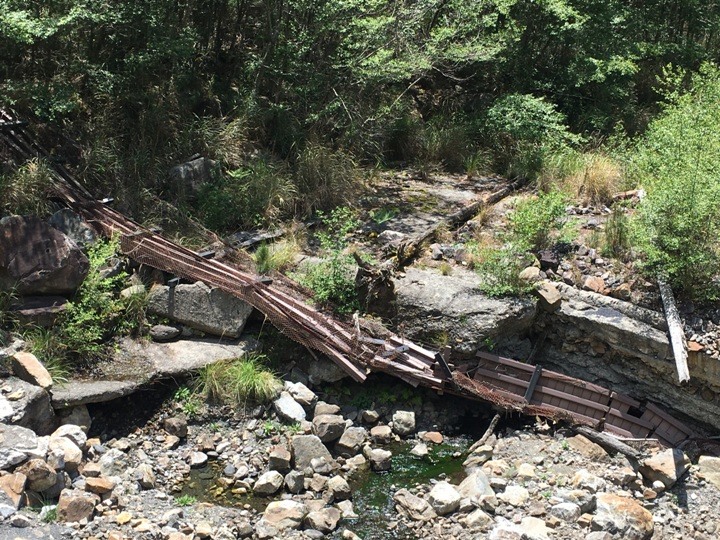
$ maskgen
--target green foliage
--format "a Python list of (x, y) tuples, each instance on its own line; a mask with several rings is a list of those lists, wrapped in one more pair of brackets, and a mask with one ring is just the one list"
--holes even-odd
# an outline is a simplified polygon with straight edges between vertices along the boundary
[(647, 269), (652, 273), (660, 271), (667, 274), (673, 286), (689, 295), (694, 295), (701, 299), (712, 299), (719, 294), (716, 278), (720, 264), (720, 184), (717, 173), (720, 168), (720, 70), (713, 66), (705, 66), (701, 74), (693, 79), (693, 90), (677, 98), (651, 126), (632, 159), (633, 172), (648, 194), (640, 206), (640, 242), (646, 255)]
[(253, 255), (257, 272), (261, 274), (267, 274), (273, 271), (283, 271), (287, 269), (294, 263), (295, 257), (299, 252), (299, 246), (292, 240), (268, 244), (262, 243), (257, 249)]
[(358, 182), (359, 174), (356, 164), (350, 155), (340, 150), (333, 151), (322, 145), (316, 144), (308, 144), (299, 156), (294, 173), (296, 186), (299, 195), (297, 203), (301, 212), (306, 215), (316, 210), (328, 210), (347, 203), (351, 202), (358, 189)]
[(182, 495), (175, 498), (175, 501), (177, 505), (182, 507), (186, 507), (194, 505), (197, 501), (196, 497), (191, 495)]
[(338, 207), (329, 214), (318, 213), (325, 229), (318, 236), (325, 259), (319, 263), (306, 267), (303, 273), (297, 275), (300, 283), (313, 291), (315, 299), (321, 303), (332, 303), (340, 313), (350, 313), (360, 309), (360, 304), (354, 282), (354, 274), (355, 266), (353, 257), (344, 253), (348, 246), (347, 237), (351, 232), (358, 227), (358, 222), (351, 210), (346, 207)]
[(485, 248), (479, 251), (479, 260), (475, 265), (475, 269), (481, 278), (480, 290), (489, 296), (495, 297), (510, 296), (521, 296), (529, 293), (532, 289), (532, 285), (519, 278), (520, 272), (530, 264), (532, 260), (524, 250), (513, 244), (507, 244), (499, 248)]
[(509, 217), (513, 241), (522, 249), (538, 250), (547, 247), (550, 241), (552, 231), (560, 226), (565, 215), (566, 198), (559, 191), (552, 191), (548, 193), (541, 193), (536, 197), (525, 199), (520, 202)]
[(47, 197), (52, 185), (52, 179), (50, 170), (45, 162), (41, 160), (35, 159), (26, 163), (13, 173), (5, 175), (0, 174), (0, 215), (8, 214), (44, 216), (49, 214), (50, 206)]
[(230, 404), (243, 404), (249, 400), (259, 403), (265, 403), (276, 397), (283, 386), (276, 375), (266, 369), (264, 365), (265, 356), (256, 354), (249, 354), (244, 357), (211, 364), (199, 371), (199, 382), (201, 390), (208, 398)]
[(233, 170), (217, 178), (214, 183), (204, 186), (200, 193), (198, 205), (203, 221), (208, 228), (222, 232), (230, 231), (240, 227), (252, 227), (270, 224), (279, 218), (293, 203), (296, 193), (296, 188), (283, 168), (261, 160), (249, 166)]
[(184, 414), (189, 418), (195, 417), (200, 411), (202, 405), (200, 400), (196, 391), (187, 386), (180, 386), (175, 392), (173, 398), (179, 405)]

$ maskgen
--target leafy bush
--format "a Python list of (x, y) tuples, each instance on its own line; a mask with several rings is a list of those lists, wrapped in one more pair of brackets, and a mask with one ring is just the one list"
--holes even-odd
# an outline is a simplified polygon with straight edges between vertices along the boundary
[(537, 250), (547, 247), (550, 240), (552, 231), (562, 225), (562, 219), (565, 214), (565, 207), (566, 203), (564, 195), (557, 191), (552, 191), (548, 193), (541, 193), (537, 197), (525, 199), (519, 203), (509, 218), (513, 240), (522, 249), (532, 249)]
[(651, 273), (660, 272), (666, 273), (672, 285), (689, 295), (702, 299), (709, 299), (719, 296), (718, 286), (713, 281), (720, 267), (720, 182), (717, 177), (720, 166), (720, 68), (705, 66), (693, 80), (692, 90), (676, 98), (650, 126), (647, 134), (640, 143), (635, 154), (631, 156), (633, 173), (648, 193), (640, 205), (640, 242), (646, 256), (646, 267)]
[(251, 227), (268, 224), (279, 218), (283, 212), (291, 207), (296, 195), (296, 188), (284, 169), (260, 159), (252, 165), (230, 171), (203, 188), (199, 195), (199, 210), (206, 227), (223, 233), (240, 227)]
[(251, 354), (244, 357), (211, 364), (201, 370), (199, 376), (201, 390), (208, 398), (231, 404), (242, 404), (249, 400), (259, 403), (265, 403), (276, 397), (282, 388), (282, 383), (277, 376), (264, 367), (264, 355)]
[(358, 222), (351, 210), (345, 207), (339, 207), (327, 215), (318, 213), (326, 230), (318, 235), (325, 258), (322, 262), (306, 267), (304, 272), (297, 276), (300, 283), (313, 291), (315, 299), (321, 303), (333, 303), (340, 313), (349, 313), (360, 309), (360, 304), (355, 286), (354, 277), (355, 264), (352, 256), (343, 253), (347, 246), (347, 235), (358, 226)]
[(529, 293), (532, 289), (532, 285), (519, 277), (520, 272), (532, 262), (531, 257), (519, 246), (512, 244), (507, 244), (499, 248), (483, 248), (478, 255), (474, 268), (481, 278), (480, 290), (489, 296), (495, 297), (506, 296), (519, 296)]

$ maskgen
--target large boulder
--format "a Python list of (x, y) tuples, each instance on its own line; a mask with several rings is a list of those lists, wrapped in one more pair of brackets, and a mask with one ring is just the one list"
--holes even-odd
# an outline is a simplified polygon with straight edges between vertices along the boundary
[(337, 440), (341, 437), (345, 430), (346, 426), (345, 420), (342, 416), (338, 415), (325, 414), (316, 416), (313, 420), (313, 432), (325, 443)]
[(293, 457), (294, 467), (301, 471), (312, 466), (312, 460), (315, 458), (323, 458), (332, 463), (332, 457), (329, 451), (318, 437), (314, 435), (297, 435), (292, 438), (291, 442)]
[(278, 398), (274, 400), (273, 405), (276, 412), (281, 419), (291, 422), (300, 422), (306, 420), (306, 413), (303, 407), (287, 392), (283, 391)]
[(0, 395), (0, 422), (11, 423), (30, 429), (40, 435), (50, 434), (55, 428), (57, 421), (48, 392), (43, 388), (14, 377), (10, 377), (4, 380), (4, 386), (9, 389), (9, 393), (5, 395)]
[(439, 515), (444, 515), (453, 512), (458, 509), (461, 500), (461, 496), (456, 487), (445, 481), (441, 481), (436, 483), (428, 495), (428, 501), (435, 512)]
[(253, 486), (253, 490), (256, 494), (263, 495), (271, 495), (277, 492), (283, 486), (284, 480), (283, 475), (278, 472), (273, 470), (265, 473), (260, 476)]
[(97, 234), (83, 218), (72, 210), (65, 208), (54, 213), (48, 221), (51, 226), (60, 231), (67, 236), (79, 246), (82, 247), (93, 244), (97, 238)]
[(24, 461), (30, 457), (36, 455), (39, 444), (39, 440), (36, 434), (31, 430), (20, 426), (0, 424), (0, 470), (5, 470)]
[(181, 284), (174, 287), (162, 286), (156, 286), (152, 288), (148, 296), (147, 307), (149, 312), (177, 321), (193, 328), (209, 334), (230, 338), (235, 338), (239, 337), (252, 311), (252, 306), (222, 290), (215, 288), (211, 288), (200, 281), (193, 284)]
[(691, 463), (689, 458), (680, 449), (667, 449), (645, 460), (639, 469), (641, 473), (650, 483), (660, 480), (669, 490), (677, 481), (690, 467)]
[(307, 527), (321, 532), (327, 534), (335, 530), (342, 516), (341, 512), (336, 508), (329, 507), (313, 511), (306, 516), (305, 520)]
[(407, 268), (404, 276), (395, 281), (396, 298), (398, 309), (397, 324), (403, 327), (407, 336), (413, 338), (427, 338), (442, 334), (447, 336), (451, 345), (458, 351), (465, 354), (474, 354), (484, 343), (487, 338), (496, 339), (517, 334), (530, 327), (536, 311), (535, 302), (529, 300), (509, 298), (500, 299), (487, 297), (479, 290), (480, 278), (476, 273), (456, 268), (451, 276), (445, 276), (436, 271)]
[(304, 518), (308, 513), (308, 509), (306, 505), (300, 502), (289, 500), (283, 500), (281, 501), (274, 501), (269, 504), (264, 511), (262, 519), (279, 530), (292, 529), (296, 529), (300, 527)]
[(198, 157), (177, 165), (169, 170), (168, 176), (170, 182), (168, 186), (175, 195), (181, 198), (193, 200), (195, 198), (202, 187), (211, 180), (211, 175), (214, 164), (213, 161), (203, 157)]
[(57, 506), (57, 517), (59, 521), (68, 522), (78, 522), (84, 519), (91, 520), (95, 512), (95, 506), (100, 503), (100, 497), (91, 493), (74, 489), (67, 489), (62, 491)]
[(367, 429), (360, 427), (348, 427), (343, 433), (339, 440), (335, 445), (336, 452), (341, 456), (347, 458), (357, 455), (361, 450), (367, 438)]
[(406, 489), (400, 489), (394, 494), (393, 498), (395, 502), (398, 513), (416, 521), (427, 521), (435, 518), (437, 515), (436, 513), (427, 501), (411, 493)]
[(0, 219), (0, 289), (10, 290), (15, 289), (18, 294), (70, 294), (76, 290), (89, 272), (89, 260), (72, 240), (37, 217), (23, 216), (10, 216)]
[(654, 526), (652, 514), (633, 499), (608, 493), (597, 494), (597, 509), (592, 521), (593, 528), (597, 530), (604, 530), (630, 540), (648, 540), (653, 536)]

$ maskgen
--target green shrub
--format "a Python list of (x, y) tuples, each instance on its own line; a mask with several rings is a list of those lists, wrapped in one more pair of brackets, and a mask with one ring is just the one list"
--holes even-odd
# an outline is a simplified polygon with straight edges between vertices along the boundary
[(240, 358), (224, 361), (209, 365), (200, 371), (199, 378), (201, 391), (210, 399), (232, 404), (242, 404), (249, 400), (259, 403), (265, 403), (276, 397), (282, 388), (282, 382), (270, 371), (264, 366), (265, 356), (256, 354), (250, 354)]
[(539, 250), (547, 247), (550, 241), (552, 231), (556, 229), (562, 225), (562, 219), (565, 215), (566, 200), (563, 194), (557, 191), (552, 191), (548, 193), (541, 193), (536, 197), (526, 199), (520, 202), (509, 217), (512, 237), (515, 243), (523, 249)]
[(720, 68), (705, 66), (693, 80), (692, 90), (676, 98), (652, 124), (631, 158), (631, 170), (647, 193), (640, 206), (639, 241), (646, 257), (645, 266), (651, 275), (661, 272), (667, 275), (672, 285), (686, 294), (701, 299), (712, 299), (720, 294), (716, 279), (720, 262), (720, 182), (717, 177), (720, 166)]
[(475, 269), (481, 278), (480, 290), (489, 296), (495, 297), (506, 296), (520, 296), (532, 292), (532, 285), (519, 277), (520, 272), (532, 262), (532, 258), (520, 247), (512, 244), (507, 244), (500, 248), (483, 248), (478, 255)]
[(318, 234), (325, 259), (320, 263), (306, 266), (303, 272), (297, 275), (299, 282), (313, 291), (315, 300), (321, 303), (333, 303), (340, 313), (350, 313), (361, 308), (354, 280), (355, 264), (352, 256), (344, 253), (348, 245), (347, 240), (348, 234), (358, 226), (358, 222), (351, 210), (345, 207), (341, 207), (336, 209), (328, 215), (318, 213), (326, 230)]
[(270, 244), (263, 243), (259, 246), (253, 255), (257, 272), (261, 274), (267, 274), (273, 271), (282, 271), (286, 270), (294, 263), (295, 257), (299, 252), (299, 246), (293, 239)]
[(261, 160), (249, 166), (230, 171), (202, 189), (198, 198), (199, 211), (205, 226), (216, 231), (225, 232), (241, 227), (253, 227), (270, 224), (281, 216), (283, 212), (290, 209), (296, 196), (296, 189), (285, 169)]

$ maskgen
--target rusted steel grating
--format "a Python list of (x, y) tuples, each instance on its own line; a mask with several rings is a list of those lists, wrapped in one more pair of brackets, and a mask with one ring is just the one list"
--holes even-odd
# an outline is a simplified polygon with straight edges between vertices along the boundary
[(474, 378), (437, 361), (436, 353), (396, 335), (380, 340), (363, 334), (361, 330), (318, 311), (308, 303), (308, 298), (296, 284), (284, 278), (268, 283), (244, 267), (239, 256), (234, 264), (211, 259), (175, 244), (145, 228), (96, 200), (24, 130), (25, 125), (0, 108), (0, 138), (17, 157), (24, 159), (40, 156), (50, 161), (56, 182), (56, 194), (107, 236), (119, 236), (121, 251), (137, 261), (187, 279), (202, 281), (243, 299), (263, 313), (280, 330), (294, 340), (327, 355), (357, 381), (364, 381), (368, 372), (374, 370), (396, 376), (414, 386), (422, 385), (437, 390), (491, 403), (504, 410), (565, 420), (572, 423), (586, 425), (622, 436), (645, 437), (654, 436), (666, 444), (676, 445), (694, 435), (688, 428), (650, 403), (638, 418), (640, 403), (594, 384), (513, 360), (479, 352)]

